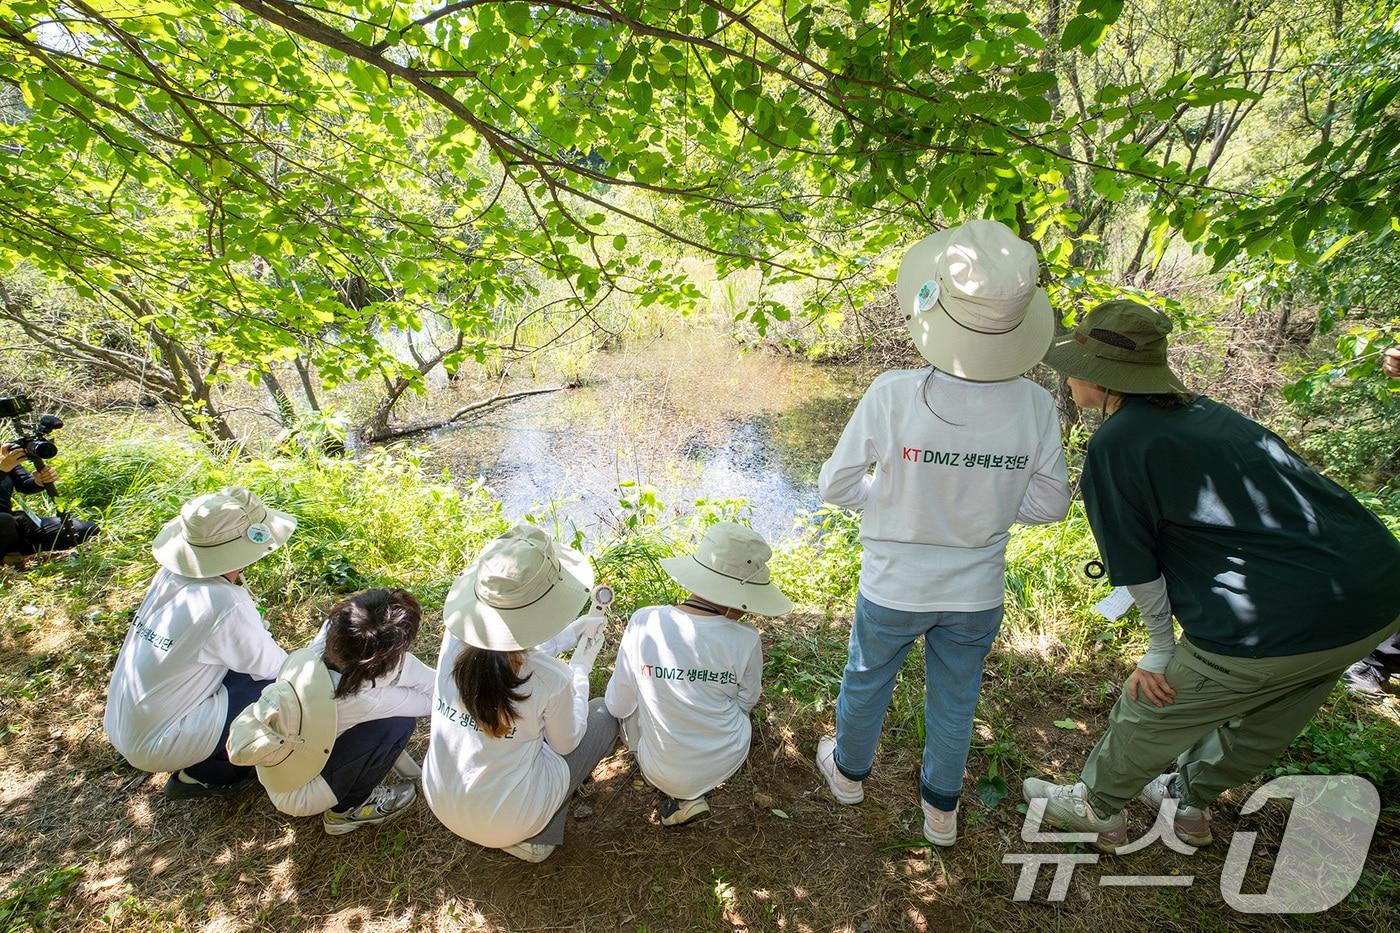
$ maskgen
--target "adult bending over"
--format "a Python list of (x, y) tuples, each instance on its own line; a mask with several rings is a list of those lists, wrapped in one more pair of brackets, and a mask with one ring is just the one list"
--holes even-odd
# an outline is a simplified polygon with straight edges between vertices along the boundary
[[(1385, 693), (1389, 679), (1400, 674), (1400, 632), (1380, 644), (1367, 656), (1349, 667), (1342, 677), (1343, 683), (1351, 691), (1362, 694), (1379, 695)], [(1385, 351), (1383, 357), (1383, 371), (1391, 380), (1400, 380), (1400, 346), (1392, 346)]]
[(644, 778), (662, 793), (661, 823), (668, 826), (680, 825), (710, 811), (704, 795), (734, 774), (747, 758), (751, 736), (750, 712), (760, 697), (763, 656), (758, 630), (740, 621), (749, 613), (775, 617), (791, 610), (792, 604), (771, 581), (768, 564), (772, 551), (759, 533), (736, 524), (719, 523), (707, 529), (694, 555), (663, 559), (662, 568), (690, 594), (677, 606), (648, 606), (636, 610), (621, 638), (614, 671), (605, 694), (607, 710), (621, 721), (623, 736), (635, 754)]
[(157, 536), (151, 552), (161, 566), (137, 611), (117, 659), (108, 690), (103, 728), (115, 748), (131, 765), (148, 772), (172, 772), (164, 791), (171, 797), (232, 796), (252, 782), (252, 768), (231, 764), (224, 749), (230, 723), (277, 674), (287, 655), (272, 639), (242, 580), (242, 569), (284, 544), (297, 526), (293, 516), (266, 507), (256, 495), (239, 486), (191, 498)]
[[(1177, 800), (1175, 830), (1192, 846), (1211, 842), (1210, 807), (1220, 794), (1259, 775), (1299, 734), (1345, 670), (1400, 625), (1400, 545), (1375, 516), (1338, 485), (1315, 472), (1276, 435), (1223, 404), (1189, 392), (1167, 364), (1167, 316), (1136, 303), (1113, 300), (1090, 311), (1071, 334), (1055, 344), (1046, 360), (1066, 375), (1077, 404), (1102, 411), (1107, 418), (1088, 443), (1082, 486), (1088, 518), (1111, 582), (1130, 588), (1150, 633), (1149, 650), (1132, 673), (1075, 785), (1028, 779), (1023, 787), (1026, 799), (1046, 798), (1045, 821), (1073, 831), (1098, 833), (1098, 848), (1112, 853), (1127, 841), (1123, 808), (1135, 795), (1156, 810), (1167, 797)], [(1173, 644), (1172, 614), (1184, 630), (1180, 644)], [(1162, 773), (1175, 759), (1176, 773)]]
[[(483, 846), (499, 848), (529, 863), (543, 861), (563, 842), (568, 799), (616, 744), (617, 724), (599, 699), (589, 702), (589, 674), (601, 643), (602, 617), (575, 618), (589, 596), (594, 578), (586, 556), (556, 544), (539, 528), (522, 523), (488, 544), (477, 563), (457, 578), (444, 606), (444, 635), (436, 673), (436, 695), (423, 777), (424, 797), (439, 820), (457, 835)], [(588, 637), (565, 664), (556, 656), (576, 645), (586, 629)]]
[(1067, 515), (1069, 492), (1054, 400), (1045, 390), (1020, 375), (1040, 361), (1052, 338), (1052, 318), (1033, 249), (1000, 223), (978, 220), (930, 236), (915, 245), (900, 263), (896, 291), (915, 343), (932, 368), (887, 372), (867, 390), (818, 479), (824, 501), (863, 510), (860, 536), (863, 552), (855, 614), (836, 713), (836, 732), (817, 743), (817, 763), (837, 801), (852, 805), (862, 800), (897, 674), (910, 647), (923, 636), (925, 656), (925, 743), (919, 782), (926, 838), (937, 845), (953, 845), (957, 832), (956, 817), (984, 661), (1002, 621), (1005, 551), (1011, 524), (1057, 522)]
[(340, 836), (367, 825), (379, 825), (405, 812), (417, 796), (412, 781), (420, 769), (403, 751), (420, 717), (428, 716), (432, 702), (435, 673), (409, 651), (419, 629), (422, 608), (412, 594), (400, 589), (370, 589), (338, 602), (310, 646), (290, 656), (273, 684), (233, 721), (227, 746), (232, 763), (257, 766), (258, 775), (276, 809), (295, 817), (321, 815), (325, 832)]

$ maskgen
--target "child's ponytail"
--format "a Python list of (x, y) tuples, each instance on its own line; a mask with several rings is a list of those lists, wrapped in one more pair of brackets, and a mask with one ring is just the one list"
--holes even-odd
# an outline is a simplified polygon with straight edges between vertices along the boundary
[(342, 675), (335, 693), (336, 698), (354, 695), (367, 683), (371, 683), (397, 669), (417, 635), (421, 616), (421, 608), (416, 598), (403, 589), (381, 589), (366, 590), (339, 603), (330, 610), (324, 657), (327, 665)]

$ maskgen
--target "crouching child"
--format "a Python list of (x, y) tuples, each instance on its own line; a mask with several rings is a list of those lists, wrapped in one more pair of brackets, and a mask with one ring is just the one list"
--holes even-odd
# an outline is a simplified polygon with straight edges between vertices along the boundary
[(747, 758), (751, 736), (749, 714), (760, 697), (763, 656), (758, 630), (740, 621), (747, 614), (778, 616), (790, 611), (792, 604), (771, 581), (768, 564), (772, 551), (759, 533), (735, 524), (721, 523), (709, 528), (694, 555), (662, 560), (663, 569), (690, 594), (676, 606), (644, 606), (633, 615), (621, 639), (613, 675), (604, 695), (609, 713), (621, 720), (623, 734), (647, 781), (662, 793), (661, 822), (667, 826), (681, 825), (710, 811), (704, 795), (734, 774)]
[(421, 610), (418, 601), (405, 590), (371, 589), (337, 603), (312, 644), (288, 657), (276, 680), (233, 722), (228, 742), (229, 761), (239, 765), (256, 765), (258, 776), (276, 809), (296, 818), (321, 814), (324, 831), (335, 836), (385, 822), (403, 813), (417, 797), (413, 781), (420, 769), (404, 751), (419, 718), (430, 714), (435, 673), (409, 651), (419, 629)]

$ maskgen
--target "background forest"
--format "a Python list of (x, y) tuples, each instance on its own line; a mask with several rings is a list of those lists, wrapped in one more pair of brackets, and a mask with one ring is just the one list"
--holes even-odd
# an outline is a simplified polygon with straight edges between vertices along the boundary
[[(916, 364), (889, 288), (902, 250), (931, 231), (975, 215), (1003, 220), (1036, 246), (1061, 325), (1107, 297), (1133, 295), (1171, 313), (1187, 383), (1264, 421), (1400, 531), (1400, 385), (1380, 374), (1380, 353), (1400, 338), (1400, 10), (1375, 0), (1066, 2), (606, 0), (413, 2), (0, 0), (0, 388), (66, 418), (57, 460), (64, 505), (104, 530), (74, 557), (0, 571), (0, 923), (4, 929), (934, 929), (1278, 929), (1286, 921), (1233, 913), (1219, 898), (1220, 847), (1188, 860), (1157, 848), (1120, 861), (1125, 873), (1196, 875), (1194, 888), (1114, 890), (1096, 884), (1113, 866), (1081, 868), (1066, 900), (1013, 901), (1020, 824), (1018, 779), (1082, 762), (1144, 640), (1135, 615), (1108, 625), (1088, 609), (1106, 590), (1079, 572), (1095, 548), (1079, 509), (1063, 525), (1017, 531), (1010, 552), (1007, 626), (989, 664), (970, 768), (966, 844), (938, 853), (920, 841), (910, 777), (922, 743), (921, 662), (912, 657), (890, 713), (871, 804), (844, 813), (821, 794), (810, 753), (833, 715), (858, 564), (857, 516), (819, 506), (810, 487), (856, 398), (881, 368)], [(149, 539), (186, 496), (236, 481), (301, 518), (293, 544), (250, 574), (280, 643), (303, 644), (337, 595), (385, 582), (413, 588), (430, 611), (417, 654), (433, 658), (446, 586), (486, 540), (522, 516), (585, 548), (622, 597), (612, 636), (632, 607), (672, 595), (657, 563), (715, 519), (749, 520), (778, 542), (780, 579), (800, 611), (763, 629), (767, 661), (753, 754), (701, 826), (664, 834), (626, 756), (615, 758), (575, 813), (566, 850), (542, 873), (456, 840), (421, 809), (388, 829), (337, 843), (249, 798), (233, 809), (168, 802), (104, 742), (99, 711), (111, 662), (150, 574)], [(1287, 923), (1322, 928), (1400, 929), (1400, 701), (1361, 701), (1338, 692), (1277, 770), (1360, 773), (1379, 785), (1386, 809), (1363, 881), (1333, 912)], [(1072, 468), (1097, 420), (1061, 398)], [(1272, 845), (1284, 815), (1269, 811), (1241, 823)]]

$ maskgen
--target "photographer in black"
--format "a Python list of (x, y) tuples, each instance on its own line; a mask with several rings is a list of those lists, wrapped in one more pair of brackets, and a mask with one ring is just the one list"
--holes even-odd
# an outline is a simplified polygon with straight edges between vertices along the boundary
[[(22, 435), (15, 444), (0, 444), (0, 555), (25, 554), (72, 548), (96, 533), (98, 527), (91, 522), (59, 516), (38, 516), (26, 511), (15, 511), (13, 499), (15, 492), (26, 495), (46, 493), (52, 498), (57, 473), (40, 458), (53, 456), (57, 449), (48, 438), (49, 432), (62, 427), (62, 420), (48, 414), (27, 431), (18, 421), (19, 416), (33, 410), (26, 397), (0, 399), (0, 416), (13, 418)], [(37, 469), (33, 474), (20, 464), (27, 459), (34, 461)]]

